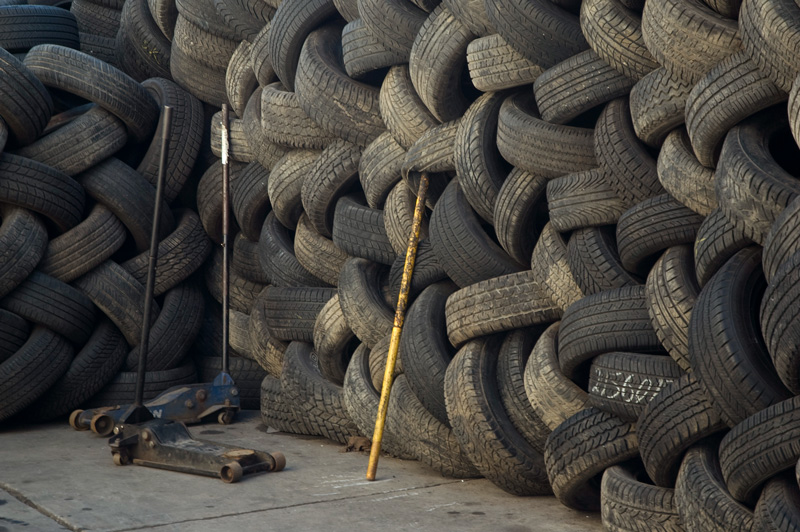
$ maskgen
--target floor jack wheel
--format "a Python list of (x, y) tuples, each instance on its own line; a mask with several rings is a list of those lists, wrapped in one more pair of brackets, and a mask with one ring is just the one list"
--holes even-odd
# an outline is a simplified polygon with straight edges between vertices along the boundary
[(220, 412), (218, 416), (218, 420), (219, 424), (225, 425), (229, 425), (233, 422), (235, 415), (234, 411), (229, 410), (225, 410)]
[(118, 466), (124, 466), (130, 464), (130, 459), (127, 451), (120, 451), (118, 452), (113, 452), (112, 457), (114, 464)]
[(79, 431), (85, 431), (90, 428), (84, 425), (79, 425), (78, 422), (79, 416), (85, 411), (79, 409), (72, 412), (69, 417), (69, 423), (72, 428)]
[(112, 418), (105, 414), (96, 414), (92, 417), (90, 425), (93, 432), (103, 437), (110, 436), (114, 428), (114, 422)]
[(227, 464), (220, 469), (220, 478), (226, 483), (233, 483), (237, 482), (242, 479), (243, 473), (243, 468), (239, 463), (234, 461)]

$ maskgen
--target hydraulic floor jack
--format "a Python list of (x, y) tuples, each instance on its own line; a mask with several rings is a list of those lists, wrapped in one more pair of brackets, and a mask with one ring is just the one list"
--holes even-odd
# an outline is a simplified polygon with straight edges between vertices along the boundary
[(222, 371), (212, 382), (173, 387), (145, 404), (143, 400), (156, 265), (158, 254), (158, 225), (162, 200), (169, 125), (171, 121), (171, 108), (164, 107), (162, 140), (145, 296), (140, 355), (138, 362), (135, 400), (133, 404), (73, 412), (70, 418), (70, 425), (77, 430), (91, 430), (103, 436), (113, 435), (109, 440), (113, 460), (116, 465), (133, 464), (208, 476), (217, 476), (225, 482), (236, 482), (246, 475), (260, 472), (279, 471), (285, 467), (286, 461), (282, 453), (270, 453), (193, 439), (185, 423), (198, 423), (214, 417), (222, 424), (230, 424), (240, 409), (239, 391), (228, 371), (228, 315), (229, 301), (228, 244), (229, 222), (228, 107), (223, 104), (222, 149), (223, 187), (222, 194), (223, 241), (222, 294), (223, 317), (222, 330)]

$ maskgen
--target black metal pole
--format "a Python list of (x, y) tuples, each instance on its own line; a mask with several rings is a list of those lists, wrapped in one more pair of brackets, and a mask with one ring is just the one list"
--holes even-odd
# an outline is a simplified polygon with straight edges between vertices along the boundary
[(158, 258), (159, 230), (167, 158), (168, 140), (168, 134), (171, 123), (172, 107), (164, 106), (160, 157), (151, 235), (147, 279), (145, 289), (143, 320), (139, 350), (139, 357), (137, 371), (136, 391), (134, 407), (143, 407), (146, 366), (146, 361), (149, 350), (149, 339), (153, 297), (154, 291), (156, 263)]
[(230, 184), (229, 165), (229, 137), (228, 133), (229, 125), (229, 110), (227, 104), (222, 104), (222, 111), (221, 145), (222, 165), (222, 244), (223, 252), (222, 275), (222, 372), (226, 374), (229, 372), (228, 350), (229, 336), (229, 250), (228, 244), (229, 230), (229, 188)]

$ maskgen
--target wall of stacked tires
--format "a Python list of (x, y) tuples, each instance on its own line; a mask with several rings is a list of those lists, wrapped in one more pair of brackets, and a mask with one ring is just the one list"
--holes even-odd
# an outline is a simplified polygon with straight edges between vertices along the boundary
[(599, 511), (608, 530), (798, 530), (800, 493), (794, 471), (800, 452), (800, 183), (800, 81), (800, 4), (792, 0), (101, 0), (0, 2), (0, 419), (25, 423), (63, 417), (73, 409), (132, 401), (162, 128), (161, 106), (173, 107), (147, 378), (147, 397), (179, 383), (211, 380), (221, 367), (221, 103), (231, 106), (232, 273), (230, 323), (231, 370), (247, 408), (259, 408), (269, 427), (346, 442), (353, 436), (371, 437), (420, 175), (430, 175), (430, 187), (382, 449), (393, 456), (419, 460), (448, 477), (485, 477), (510, 494), (555, 496), (571, 509)]

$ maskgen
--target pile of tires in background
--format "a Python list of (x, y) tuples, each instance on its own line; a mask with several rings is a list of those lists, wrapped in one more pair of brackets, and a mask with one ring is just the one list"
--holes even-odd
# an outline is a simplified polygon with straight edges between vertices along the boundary
[(231, 370), (245, 407), (259, 408), (267, 425), (286, 432), (321, 435), (344, 444), (353, 436), (371, 437), (419, 178), (427, 171), (431, 187), (382, 447), (391, 455), (420, 460), (448, 477), (484, 476), (513, 495), (555, 494), (567, 507), (601, 511), (608, 530), (800, 530), (800, 490), (794, 471), (800, 452), (800, 226), (800, 81), (800, 4), (786, 0), (78, 0), (66, 9), (0, 0), (0, 145), (0, 419), (47, 420), (77, 408), (131, 401), (141, 328), (141, 307), (160, 141), (159, 106), (173, 106), (166, 196), (148, 367), (148, 396), (177, 383), (211, 380), (221, 367), (221, 221), (220, 104), (231, 105), (232, 208), (235, 219), (231, 287)]

